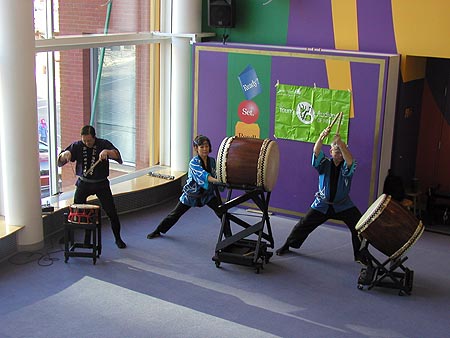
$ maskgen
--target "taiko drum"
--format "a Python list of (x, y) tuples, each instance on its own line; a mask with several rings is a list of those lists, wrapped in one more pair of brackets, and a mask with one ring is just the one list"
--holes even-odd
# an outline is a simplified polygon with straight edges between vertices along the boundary
[(217, 159), (217, 177), (220, 182), (234, 185), (251, 186), (261, 188), (269, 192), (271, 192), (277, 181), (279, 166), (279, 149), (276, 141), (268, 139), (247, 138), (234, 136), (232, 137), (226, 137), (222, 142), (219, 148)]
[(424, 230), (423, 224), (412, 213), (399, 203), (392, 199), (390, 195), (382, 194), (369, 208), (361, 218), (355, 228), (360, 236), (364, 238), (378, 250), (393, 259), (398, 258), (416, 242), (422, 234)]
[(72, 223), (83, 224), (98, 224), (100, 217), (100, 208), (98, 205), (84, 204), (74, 204), (69, 207), (68, 221)]

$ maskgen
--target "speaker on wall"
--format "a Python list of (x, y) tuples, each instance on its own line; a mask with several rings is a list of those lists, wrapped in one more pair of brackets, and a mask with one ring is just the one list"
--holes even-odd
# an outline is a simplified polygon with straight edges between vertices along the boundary
[(235, 7), (234, 0), (208, 0), (208, 26), (213, 27), (217, 27), (230, 28), (235, 26)]

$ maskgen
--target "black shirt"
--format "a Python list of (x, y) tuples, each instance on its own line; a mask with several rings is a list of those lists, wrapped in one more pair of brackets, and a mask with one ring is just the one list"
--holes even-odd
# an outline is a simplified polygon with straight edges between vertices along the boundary
[(339, 178), (341, 169), (343, 162), (342, 162), (337, 166), (335, 165), (333, 160), (331, 160), (330, 171), (330, 198), (329, 202), (333, 202), (337, 191), (338, 180)]
[(76, 176), (85, 177), (89, 179), (96, 180), (106, 179), (109, 175), (109, 161), (102, 161), (95, 167), (93, 171), (86, 176), (85, 174), (95, 163), (99, 158), (99, 154), (104, 150), (115, 150), (119, 152), (119, 157), (116, 161), (121, 164), (123, 162), (119, 150), (109, 141), (104, 139), (96, 138), (93, 148), (88, 148), (81, 140), (75, 142), (68, 146), (65, 150), (69, 150), (71, 153), (71, 162), (76, 161)]

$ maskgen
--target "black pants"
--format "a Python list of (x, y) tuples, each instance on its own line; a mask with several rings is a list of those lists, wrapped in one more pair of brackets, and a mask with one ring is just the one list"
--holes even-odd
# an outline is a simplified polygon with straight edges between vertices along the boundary
[(355, 257), (361, 248), (361, 242), (355, 227), (362, 216), (359, 210), (355, 207), (336, 213), (331, 205), (326, 214), (324, 214), (314, 209), (310, 208), (306, 215), (301, 219), (297, 223), (292, 230), (285, 243), (291, 247), (295, 248), (299, 248), (303, 243), (311, 232), (317, 228), (320, 225), (326, 222), (327, 220), (332, 219), (340, 220), (344, 222), (350, 230), (352, 239), (353, 250)]
[[(162, 232), (160, 233), (165, 233), (179, 220), (182, 215), (188, 211), (191, 207), (182, 203), (182, 202), (178, 201), (178, 202), (174, 209), (162, 220), (158, 226), (155, 231)], [(220, 205), (218, 199), (215, 197), (209, 201), (206, 205), (212, 209), (216, 214), (221, 219), (221, 215), (218, 211), (218, 206)]]
[[(121, 226), (112, 194), (110, 187), (109, 179), (98, 183), (90, 183), (82, 181), (79, 178), (76, 184), (77, 187), (74, 194), (74, 204), (85, 204), (88, 196), (95, 195), (97, 196), (103, 209), (109, 218), (114, 236), (116, 240), (120, 239), (120, 230)], [(86, 234), (90, 236), (90, 232)]]

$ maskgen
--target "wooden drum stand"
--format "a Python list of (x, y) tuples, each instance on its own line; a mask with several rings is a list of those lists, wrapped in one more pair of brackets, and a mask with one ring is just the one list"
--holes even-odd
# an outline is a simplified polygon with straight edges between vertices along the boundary
[[(264, 189), (252, 186), (224, 184), (219, 182), (215, 187), (217, 198), (221, 200), (218, 186), (222, 186), (228, 189), (226, 201), (219, 206), (219, 211), (223, 212), (222, 217), (221, 227), (218, 240), (215, 250), (215, 254), (212, 258), (216, 265), (216, 267), (220, 267), (221, 262), (236, 264), (253, 267), (255, 268), (258, 274), (263, 267), (264, 263), (268, 263), (273, 253), (268, 251), (268, 247), (274, 248), (274, 241), (271, 229), (268, 210), (270, 196), (270, 192), (263, 191)], [(227, 211), (248, 200), (252, 200), (262, 213), (261, 220), (255, 224), (252, 225), (232, 214)], [(242, 231), (232, 234), (230, 223), (231, 221), (244, 228)], [(246, 191), (243, 194), (232, 199), (232, 195), (233, 189)], [(248, 237), (255, 234), (256, 239), (248, 239)]]
[(399, 295), (410, 295), (412, 290), (414, 271), (404, 266), (403, 263), (409, 258), (406, 256), (401, 256), (395, 259), (389, 258), (382, 262), (377, 259), (366, 250), (366, 256), (369, 260), (368, 265), (361, 269), (358, 279), (358, 289), (363, 290), (365, 287), (369, 290), (376, 286), (381, 287), (395, 289), (399, 290)]
[[(228, 189), (226, 201), (219, 206), (219, 211), (222, 215), (222, 221), (221, 228), (213, 259), (217, 267), (223, 262), (250, 266), (256, 268), (257, 274), (263, 267), (264, 263), (268, 263), (272, 253), (267, 251), (268, 247), (274, 248), (274, 242), (270, 225), (268, 209), (271, 191), (277, 180), (279, 165), (279, 148), (275, 140), (232, 136), (224, 139), (221, 144), (218, 151), (216, 172), (218, 181), (223, 182), (214, 185), (218, 201), (222, 200), (218, 189), (219, 185)], [(261, 221), (252, 225), (228, 212), (232, 208), (251, 199), (256, 205), (261, 213)], [(233, 234), (231, 229), (230, 221), (244, 228), (243, 230)], [(232, 198), (233, 189), (244, 191), (240, 196)], [(248, 239), (249, 235), (257, 239)]]

